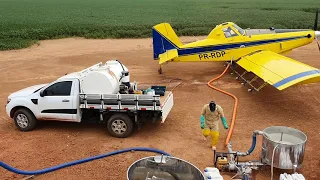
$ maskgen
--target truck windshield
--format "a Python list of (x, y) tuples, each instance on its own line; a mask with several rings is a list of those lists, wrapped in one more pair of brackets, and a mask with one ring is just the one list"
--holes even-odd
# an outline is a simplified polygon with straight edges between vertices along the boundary
[(241, 35), (245, 35), (245, 31), (237, 25), (235, 24), (233, 24), (234, 28), (238, 30), (238, 31)]

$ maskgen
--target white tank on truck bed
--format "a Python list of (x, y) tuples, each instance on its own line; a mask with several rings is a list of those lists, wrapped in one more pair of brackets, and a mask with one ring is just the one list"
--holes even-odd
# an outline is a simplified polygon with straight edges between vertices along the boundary
[(80, 76), (81, 90), (82, 93), (93, 94), (116, 94), (119, 92), (120, 84), (124, 83), (126, 84), (130, 83), (129, 73), (127, 68), (117, 60), (112, 60), (110, 61), (109, 61), (104, 64), (101, 63), (88, 68), (80, 72)]

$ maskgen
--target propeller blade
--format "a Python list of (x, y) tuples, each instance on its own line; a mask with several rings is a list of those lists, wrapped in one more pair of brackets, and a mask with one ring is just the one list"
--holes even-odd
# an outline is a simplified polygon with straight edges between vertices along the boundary
[(315, 22), (314, 27), (314, 31), (316, 31), (318, 26), (318, 19), (319, 9), (317, 9), (316, 14)]

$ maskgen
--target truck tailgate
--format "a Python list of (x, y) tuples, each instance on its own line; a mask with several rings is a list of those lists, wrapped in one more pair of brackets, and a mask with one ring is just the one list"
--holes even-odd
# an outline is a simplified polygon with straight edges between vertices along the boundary
[(174, 104), (173, 97), (173, 93), (170, 91), (166, 91), (164, 96), (160, 97), (160, 102), (162, 110), (162, 119), (161, 123), (164, 123), (165, 120), (172, 108)]

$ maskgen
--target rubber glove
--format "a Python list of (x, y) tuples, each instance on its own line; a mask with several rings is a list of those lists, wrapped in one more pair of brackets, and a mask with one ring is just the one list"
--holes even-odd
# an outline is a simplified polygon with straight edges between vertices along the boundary
[(201, 129), (204, 129), (205, 127), (205, 117), (202, 115), (201, 114), (200, 121)]
[(227, 126), (226, 118), (225, 117), (221, 117), (221, 120), (225, 129), (228, 129), (228, 124)]

